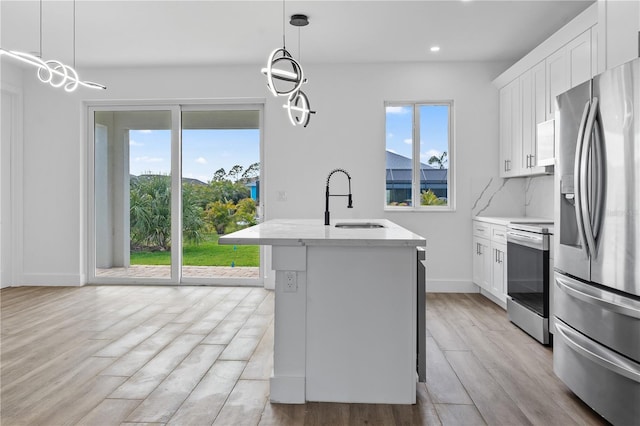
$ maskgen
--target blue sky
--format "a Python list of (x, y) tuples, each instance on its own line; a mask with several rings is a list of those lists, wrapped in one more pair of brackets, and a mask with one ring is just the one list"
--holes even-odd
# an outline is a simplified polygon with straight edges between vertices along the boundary
[[(448, 105), (421, 105), (420, 110), (420, 150), (421, 162), (427, 164), (428, 159), (433, 155), (440, 156), (444, 151), (448, 151)], [(412, 106), (386, 106), (386, 149), (412, 159)]]
[[(246, 169), (251, 164), (259, 161), (260, 157), (259, 148), (259, 129), (235, 130), (199, 130), (185, 129), (182, 136), (182, 159), (183, 177), (195, 178), (205, 182), (210, 181), (215, 171), (222, 167), (228, 172), (237, 163)], [(169, 174), (171, 154), (170, 149), (170, 130), (131, 130), (129, 135), (130, 141), (130, 174), (137, 175), (146, 173), (163, 174)]]

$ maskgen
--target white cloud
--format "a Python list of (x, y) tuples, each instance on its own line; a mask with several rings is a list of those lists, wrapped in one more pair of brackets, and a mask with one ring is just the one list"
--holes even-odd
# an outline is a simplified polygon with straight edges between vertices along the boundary
[(207, 160), (203, 157), (200, 157), (196, 159), (195, 162), (199, 164), (207, 164)]
[(164, 161), (164, 159), (159, 157), (155, 157), (143, 156), (141, 157), (136, 157), (134, 161), (138, 162), (149, 163), (153, 163), (160, 162)]
[(139, 130), (140, 133), (145, 133), (149, 134), (147, 133), (152, 133), (152, 130)]
[(129, 142), (130, 146), (143, 146), (144, 144), (145, 143), (138, 142), (134, 140), (131, 139)]
[(386, 113), (389, 114), (405, 114), (410, 112), (410, 108), (409, 107), (397, 106), (387, 106), (386, 109)]
[(421, 156), (421, 159), (429, 160), (432, 156), (436, 156), (439, 158), (442, 154), (442, 152), (434, 149), (431, 149), (426, 152), (422, 152), (420, 156)]
[(410, 138), (406, 139), (405, 139), (402, 141), (406, 144), (411, 145), (412, 143), (412, 139)]
[(395, 135), (392, 133), (388, 133), (387, 137), (388, 136), (390, 138), (391, 138)]

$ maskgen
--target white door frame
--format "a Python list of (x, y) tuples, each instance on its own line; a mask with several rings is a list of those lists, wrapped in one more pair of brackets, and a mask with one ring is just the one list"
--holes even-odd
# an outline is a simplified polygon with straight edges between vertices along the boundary
[[(0, 168), (2, 175), (1, 182), (0, 218), (1, 234), (0, 247), (0, 288), (18, 285), (22, 282), (23, 271), (22, 267), (23, 261), (23, 145), (23, 97), (21, 88), (9, 84), (3, 83), (0, 91), (2, 99), (9, 99), (10, 108), (7, 121), (7, 111), (2, 112), (2, 127), (8, 126), (8, 140), (2, 139), (0, 158), (2, 162)], [(6, 129), (2, 129), (6, 136)]]
[[(97, 277), (95, 251), (96, 244), (95, 203), (95, 167), (94, 112), (99, 111), (171, 111), (172, 128), (171, 143), (172, 158), (171, 162), (172, 194), (181, 194), (181, 179), (173, 176), (182, 176), (181, 151), (181, 112), (199, 110), (224, 110), (235, 109), (260, 111), (260, 181), (263, 189), (264, 176), (263, 167), (264, 151), (263, 134), (264, 99), (248, 99), (241, 98), (237, 99), (160, 100), (148, 101), (85, 101), (82, 109), (86, 116), (83, 121), (86, 126), (85, 132), (87, 140), (87, 199), (87, 214), (86, 218), (87, 242), (86, 251), (87, 255), (86, 270), (87, 281), (92, 284), (130, 284), (175, 285), (181, 284), (210, 285), (261, 286), (266, 272), (263, 250), (260, 250), (260, 279), (234, 278), (215, 278), (214, 280), (206, 278), (185, 278), (181, 277), (182, 265), (182, 245), (171, 251), (171, 279), (119, 277)], [(171, 197), (172, 209), (172, 241), (182, 241), (182, 197)], [(261, 198), (260, 216), (264, 218), (264, 197)]]

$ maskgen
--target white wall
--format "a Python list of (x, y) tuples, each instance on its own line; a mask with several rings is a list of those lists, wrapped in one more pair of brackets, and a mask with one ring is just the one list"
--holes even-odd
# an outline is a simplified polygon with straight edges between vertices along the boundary
[(84, 200), (80, 197), (84, 190), (82, 172), (85, 162), (84, 140), (80, 141), (80, 93), (70, 94), (43, 84), (37, 79), (32, 69), (26, 69), (24, 75), (24, 139), (23, 148), (24, 156), (23, 179), (23, 227), (24, 231), (23, 252), (23, 285), (81, 285), (84, 279), (82, 265), (84, 246), (83, 224)]
[[(346, 168), (353, 177), (354, 210), (347, 210), (339, 198), (331, 201), (332, 217), (385, 217), (428, 238), (428, 279), (434, 282), (465, 286), (471, 282), (471, 218), (481, 196), (487, 197), (485, 181), (508, 191), (499, 204), (496, 196), (491, 208), (512, 209), (516, 213), (525, 213), (521, 187), (498, 179), (498, 92), (490, 82), (505, 68), (503, 64), (456, 63), (437, 64), (305, 65), (309, 83), (304, 89), (317, 112), (306, 129), (291, 127), (282, 106), (283, 98), (275, 99), (268, 94), (259, 66), (80, 70), (80, 77), (108, 85), (108, 91), (96, 92), (84, 89), (71, 96), (44, 85), (25, 74), (25, 143), (24, 220), (25, 284), (79, 284), (84, 282), (86, 242), (85, 201), (86, 142), (83, 127), (82, 99), (258, 98), (265, 98), (264, 142), (265, 146), (263, 194), (267, 218), (301, 217), (323, 219), (326, 174), (336, 167)], [(385, 213), (383, 209), (384, 191), (385, 143), (384, 100), (446, 100), (454, 100), (457, 211), (447, 213)], [(288, 201), (278, 201), (278, 192), (286, 192)], [(336, 190), (341, 179), (336, 175)]]

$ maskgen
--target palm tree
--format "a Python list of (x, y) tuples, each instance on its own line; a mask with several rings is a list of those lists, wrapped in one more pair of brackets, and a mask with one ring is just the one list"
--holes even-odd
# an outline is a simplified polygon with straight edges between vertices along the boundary
[(428, 161), (428, 165), (437, 164), (439, 169), (444, 169), (446, 165), (447, 161), (447, 153), (445, 150), (439, 157), (435, 155), (433, 155)]

